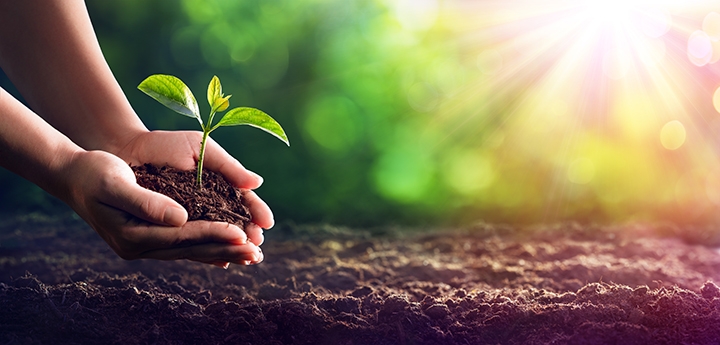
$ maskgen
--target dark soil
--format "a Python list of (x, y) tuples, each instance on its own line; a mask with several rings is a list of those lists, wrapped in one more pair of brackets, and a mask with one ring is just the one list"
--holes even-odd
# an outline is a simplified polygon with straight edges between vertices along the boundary
[(122, 261), (87, 226), (75, 218), (50, 219), (27, 217), (0, 221), (0, 344), (102, 344), (613, 344), (720, 344), (720, 289), (714, 282), (720, 282), (720, 253), (711, 247), (688, 243), (688, 239), (713, 243), (712, 231), (663, 226), (591, 227), (570, 224), (521, 229), (483, 224), (462, 229), (410, 233), (387, 229), (362, 230), (323, 226), (281, 225), (266, 233), (265, 262), (255, 266), (232, 266), (227, 270), (191, 262)]
[(196, 172), (176, 169), (168, 166), (158, 167), (151, 164), (143, 164), (145, 165), (132, 167), (137, 179), (137, 183), (143, 187), (166, 195), (176, 201), (188, 211), (188, 220), (204, 220), (226, 222), (238, 225), (242, 230), (252, 218), (247, 207), (242, 203), (243, 199), (242, 191), (229, 184), (221, 175), (207, 169), (203, 170), (203, 189), (198, 189), (196, 183)]

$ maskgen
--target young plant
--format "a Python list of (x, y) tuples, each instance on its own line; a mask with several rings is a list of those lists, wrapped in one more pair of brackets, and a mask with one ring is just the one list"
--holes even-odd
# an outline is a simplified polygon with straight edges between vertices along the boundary
[(267, 114), (255, 108), (243, 107), (238, 107), (229, 111), (213, 126), (213, 121), (216, 114), (225, 111), (229, 106), (230, 95), (225, 96), (222, 91), (222, 87), (218, 77), (214, 76), (208, 85), (207, 96), (210, 107), (210, 111), (207, 121), (203, 122), (196, 99), (190, 89), (178, 78), (173, 75), (150, 75), (138, 85), (138, 89), (167, 107), (182, 115), (197, 119), (201, 126), (203, 133), (197, 167), (197, 175), (196, 180), (198, 189), (202, 189), (202, 172), (206, 143), (210, 133), (219, 127), (224, 126), (249, 125), (264, 130), (281, 140), (289, 146), (288, 138), (279, 123)]

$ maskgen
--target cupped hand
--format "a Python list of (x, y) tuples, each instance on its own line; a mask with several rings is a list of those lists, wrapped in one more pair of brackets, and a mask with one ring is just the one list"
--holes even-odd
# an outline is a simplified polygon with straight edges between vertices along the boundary
[[(62, 177), (67, 187), (66, 194), (61, 196), (84, 220), (90, 224), (120, 257), (127, 259), (151, 258), (165, 260), (185, 259), (222, 266), (229, 262), (244, 264), (258, 263), (264, 258), (258, 246), (262, 243), (260, 227), (249, 227), (247, 234), (235, 225), (225, 223), (201, 221), (187, 222), (187, 213), (184, 208), (168, 197), (141, 187), (137, 185), (134, 174), (126, 162), (112, 154), (101, 151), (83, 151), (75, 154), (68, 163)], [(251, 209), (259, 209), (262, 216), (263, 208), (251, 204)]]
[[(149, 163), (161, 166), (166, 165), (185, 170), (192, 170), (196, 168), (202, 139), (202, 133), (195, 131), (142, 131), (132, 136), (120, 150), (113, 153), (127, 162), (134, 165)], [(274, 224), (273, 214), (267, 204), (251, 190), (259, 187), (263, 181), (260, 176), (246, 169), (240, 162), (230, 155), (219, 145), (209, 137), (205, 149), (204, 167), (219, 173), (234, 186), (243, 190), (245, 204), (249, 208), (252, 218), (252, 223), (245, 227), (245, 232), (248, 240), (259, 247), (264, 241), (263, 229), (270, 229)]]
[[(199, 155), (202, 133), (194, 131), (152, 131), (148, 132), (142, 132), (135, 136), (118, 152), (112, 152), (127, 162), (134, 165), (149, 163), (157, 165), (168, 165), (179, 169), (188, 170), (195, 169)], [(220, 173), (229, 182), (236, 187), (243, 190), (246, 205), (250, 210), (253, 223), (246, 230), (249, 240), (258, 246), (263, 243), (262, 229), (270, 229), (274, 224), (273, 214), (267, 204), (251, 190), (260, 186), (263, 181), (261, 177), (247, 169), (237, 160), (230, 155), (219, 145), (212, 138), (208, 138), (205, 151), (204, 168)]]

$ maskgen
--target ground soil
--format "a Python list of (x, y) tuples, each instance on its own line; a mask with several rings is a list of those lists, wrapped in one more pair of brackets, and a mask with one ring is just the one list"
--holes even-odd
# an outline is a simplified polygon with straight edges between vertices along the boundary
[(720, 340), (720, 288), (713, 282), (720, 282), (720, 255), (714, 247), (717, 230), (658, 225), (633, 225), (604, 227), (569, 224), (521, 228), (484, 224), (446, 230), (352, 229), (329, 226), (298, 226), (285, 223), (266, 233), (265, 262), (254, 266), (231, 265), (228, 270), (191, 262), (123, 261), (82, 221), (73, 217), (28, 216), (0, 220), (0, 344), (353, 344), (718, 344)]
[(241, 190), (234, 187), (225, 180), (221, 175), (207, 169), (203, 170), (202, 183), (202, 188), (197, 188), (195, 171), (188, 171), (176, 169), (168, 166), (159, 167), (151, 164), (143, 164), (145, 165), (132, 167), (139, 185), (145, 188), (167, 195), (180, 204), (188, 211), (188, 220), (205, 220), (226, 222), (236, 224), (243, 230), (246, 224), (252, 219), (248, 209), (243, 203), (243, 194)]

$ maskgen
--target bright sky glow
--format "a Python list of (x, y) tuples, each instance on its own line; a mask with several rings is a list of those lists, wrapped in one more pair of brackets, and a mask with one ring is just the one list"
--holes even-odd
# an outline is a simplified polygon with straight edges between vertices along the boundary
[(398, 0), (390, 3), (394, 5), (395, 16), (403, 27), (410, 30), (423, 30), (427, 29), (434, 24), (437, 16), (438, 4), (436, 0)]
[(601, 1), (603, 0), (590, 0), (586, 1), (581, 1), (577, 3), (586, 6), (589, 15), (595, 17), (598, 21), (611, 23), (615, 25), (620, 24), (627, 20), (630, 13), (637, 1), (609, 0)]
[[(442, 112), (433, 120), (446, 128), (446, 141), (474, 126), (479, 132), (499, 126), (508, 134), (503, 147), (508, 158), (521, 154), (554, 164), (552, 188), (558, 195), (574, 188), (592, 188), (600, 199), (618, 202), (632, 193), (647, 193), (639, 188), (658, 189), (657, 183), (671, 177), (658, 173), (668, 169), (681, 170), (662, 154), (698, 155), (685, 160), (699, 162), (696, 171), (713, 171), (720, 168), (720, 85), (720, 14), (720, 0), (556, 0), (546, 1), (524, 0), (491, 0), (477, 1), (447, 0), (441, 3), (444, 15), (438, 17), (438, 22), (455, 37), (448, 45), (458, 48), (467, 59), (461, 62), (466, 70), (465, 83), (452, 99), (440, 100), (437, 108)], [(642, 172), (639, 165), (658, 164), (651, 176), (636, 176)], [(553, 111), (557, 104), (563, 104), (564, 112)], [(547, 195), (548, 200), (563, 199), (555, 195)], [(698, 179), (677, 173), (692, 182)], [(501, 168), (505, 162), (499, 159), (496, 163)], [(675, 185), (675, 181), (665, 181), (665, 185)], [(703, 185), (700, 192), (707, 199)], [(608, 186), (619, 189), (613, 193)], [(639, 167), (625, 168), (633, 164)]]

